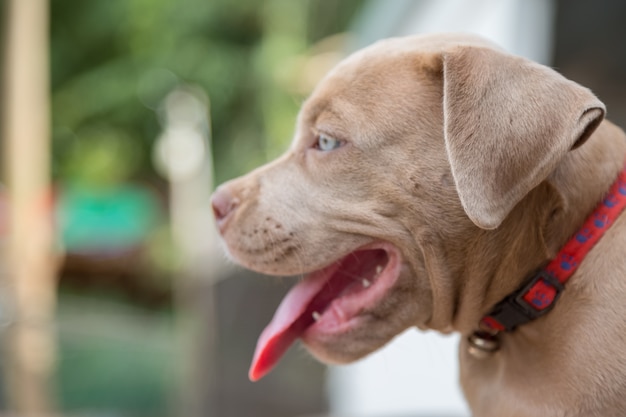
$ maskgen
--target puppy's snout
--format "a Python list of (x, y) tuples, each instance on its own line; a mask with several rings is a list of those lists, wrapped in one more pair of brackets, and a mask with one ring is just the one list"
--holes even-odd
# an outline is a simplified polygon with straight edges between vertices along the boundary
[(227, 187), (219, 187), (214, 193), (211, 198), (211, 203), (217, 225), (221, 233), (225, 231), (228, 221), (232, 216), (236, 209), (239, 203), (239, 201), (231, 192)]

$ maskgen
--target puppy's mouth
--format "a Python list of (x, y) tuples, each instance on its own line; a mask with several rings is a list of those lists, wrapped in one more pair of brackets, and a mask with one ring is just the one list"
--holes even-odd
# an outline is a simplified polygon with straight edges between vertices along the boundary
[(379, 242), (358, 249), (322, 269), (308, 274), (288, 292), (278, 308), (272, 320), (262, 333), (259, 339), (249, 373), (249, 378), (253, 381), (257, 381), (271, 371), (290, 346), (299, 338), (312, 339), (324, 336), (339, 336), (358, 326), (363, 319), (384, 297), (397, 280), (400, 273), (401, 261), (400, 253), (392, 244)]

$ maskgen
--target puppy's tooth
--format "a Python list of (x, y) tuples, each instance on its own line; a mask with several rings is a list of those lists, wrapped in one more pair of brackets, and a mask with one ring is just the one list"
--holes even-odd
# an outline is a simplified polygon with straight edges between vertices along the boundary
[(381, 274), (379, 273), (383, 270), (383, 266), (382, 265), (378, 265), (376, 268), (376, 275)]
[(320, 313), (319, 313), (316, 311), (315, 310), (312, 314), (313, 319), (316, 321), (318, 321), (320, 318)]
[(364, 278), (362, 281), (362, 284), (364, 288), (368, 288), (371, 284), (370, 281)]

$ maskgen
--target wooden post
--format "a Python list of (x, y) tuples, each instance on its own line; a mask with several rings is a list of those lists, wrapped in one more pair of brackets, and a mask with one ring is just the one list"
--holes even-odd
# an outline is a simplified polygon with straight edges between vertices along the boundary
[(13, 320), (2, 335), (2, 353), (6, 399), (10, 409), (20, 416), (46, 416), (52, 414), (53, 404), (51, 385), (55, 354), (55, 339), (53, 329), (53, 318), (55, 303), (53, 232), (51, 217), (49, 128), (48, 0), (9, 0), (7, 10), (7, 35), (3, 87), (4, 94), (2, 128), (4, 147), (2, 154), (9, 209), (7, 251), (6, 255), (7, 275), (3, 288), (8, 292), (9, 305), (3, 307), (11, 309)]

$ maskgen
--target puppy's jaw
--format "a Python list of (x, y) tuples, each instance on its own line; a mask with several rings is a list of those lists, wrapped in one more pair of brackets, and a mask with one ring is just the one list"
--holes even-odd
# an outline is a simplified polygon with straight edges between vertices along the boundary
[[(410, 246), (411, 238), (409, 233), (395, 217), (396, 213), (391, 209), (388, 200), (380, 205), (364, 202), (356, 204), (344, 200), (351, 198), (361, 198), (355, 190), (341, 193), (329, 201), (321, 201), (315, 196), (324, 191), (315, 186), (293, 188), (284, 178), (294, 179), (286, 173), (294, 170), (292, 165), (298, 158), (288, 158), (269, 168), (226, 184), (240, 200), (240, 204), (223, 233), (230, 254), (236, 262), (256, 271), (272, 275), (298, 275), (317, 270), (374, 241), (390, 242), (398, 248)], [(406, 263), (405, 257), (415, 258), (413, 253), (402, 254), (401, 271), (397, 281), (382, 301), (357, 314), (346, 331), (312, 333), (304, 336), (304, 343), (314, 356), (327, 363), (343, 363), (356, 360), (378, 349), (407, 328), (427, 321), (430, 301), (430, 292), (418, 283), (427, 281), (416, 279), (413, 263)]]

